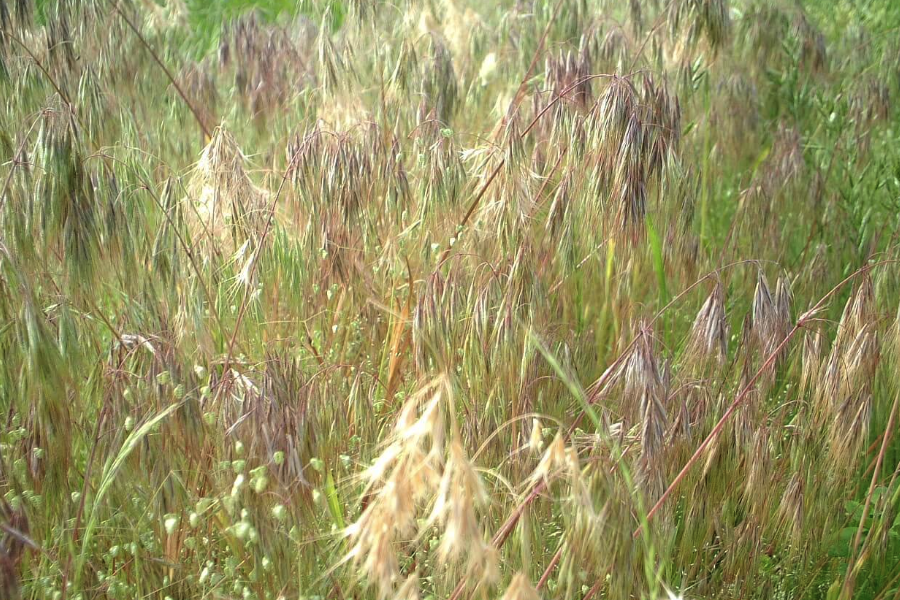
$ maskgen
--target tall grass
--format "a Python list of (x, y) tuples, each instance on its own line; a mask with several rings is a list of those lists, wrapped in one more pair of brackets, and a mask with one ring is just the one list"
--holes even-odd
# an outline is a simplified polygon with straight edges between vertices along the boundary
[(895, 435), (900, 378), (900, 112), (900, 7), (887, 0), (794, 3), (780, 0), (566, 0), (518, 2), (253, 2), (0, 0), (0, 582), (0, 599), (124, 599), (577, 598), (890, 598), (900, 593), (900, 439)]

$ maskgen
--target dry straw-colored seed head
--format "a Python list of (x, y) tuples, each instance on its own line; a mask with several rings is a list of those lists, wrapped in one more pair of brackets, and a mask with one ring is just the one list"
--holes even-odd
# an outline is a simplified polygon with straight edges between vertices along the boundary
[(245, 169), (246, 158), (231, 134), (220, 126), (215, 131), (211, 140), (204, 149), (192, 175), (189, 187), (191, 206), (185, 212), (196, 239), (207, 239), (218, 242), (230, 241), (234, 250), (250, 239), (256, 239), (261, 234), (266, 212), (266, 193), (252, 182)]
[(483, 543), (483, 536), (475, 507), (486, 504), (487, 496), (480, 478), (473, 466), (468, 460), (459, 441), (455, 441), (450, 444), (450, 453), (438, 491), (434, 507), (429, 521), (441, 525), (444, 529), (439, 548), (440, 560), (455, 560), (479, 548)]
[(800, 392), (801, 396), (805, 396), (809, 392), (814, 390), (819, 381), (822, 368), (822, 359), (823, 337), (821, 333), (817, 330), (805, 329), (803, 345), (802, 362), (802, 370)]
[(557, 475), (562, 470), (566, 468), (566, 452), (565, 441), (561, 435), (557, 434), (551, 443), (544, 452), (540, 461), (530, 477), (531, 484), (534, 485), (542, 481), (549, 481)]
[(791, 538), (796, 543), (801, 540), (804, 523), (804, 481), (800, 473), (794, 473), (784, 491), (779, 509), (781, 522), (783, 529)]
[(681, 107), (677, 96), (671, 92), (665, 80), (657, 82), (650, 76), (646, 74), (643, 78), (642, 93), (643, 117), (646, 130), (644, 138), (644, 151), (648, 174), (652, 177), (660, 177), (665, 166), (671, 161), (675, 160), (677, 149), (681, 136)]
[(747, 474), (744, 489), (744, 499), (757, 515), (764, 516), (769, 508), (771, 493), (771, 477), (772, 462), (769, 449), (769, 430), (764, 427), (759, 427), (752, 435), (752, 443), (746, 456)]
[(419, 591), (419, 577), (417, 573), (414, 573), (407, 577), (403, 584), (399, 587), (395, 596), (396, 600), (419, 600), (420, 596)]
[(727, 353), (728, 324), (725, 313), (724, 290), (721, 282), (717, 281), (714, 288), (699, 311), (692, 327), (686, 360), (704, 360), (710, 357), (720, 364), (725, 360)]
[[(785, 338), (790, 327), (790, 316), (791, 294), (787, 280), (780, 278), (776, 287), (776, 291), (773, 295), (763, 272), (760, 269), (752, 307), (752, 330), (763, 360), (767, 359), (772, 354)], [(779, 354), (778, 358), (779, 362), (784, 354), (783, 350)]]
[(881, 347), (877, 326), (873, 285), (869, 278), (865, 277), (845, 306), (832, 349), (821, 371), (821, 378), (816, 393), (815, 409), (818, 424), (828, 427), (828, 439), (832, 459), (841, 472), (852, 467), (859, 451), (866, 441), (872, 409), (872, 392), (876, 370), (881, 357)]
[(538, 418), (533, 419), (531, 432), (529, 437), (528, 448), (532, 453), (538, 453), (542, 450), (544, 445), (543, 436), (543, 426)]
[[(428, 528), (437, 527), (441, 533), (438, 555), (439, 560), (457, 562), (464, 560), (467, 574), (487, 585), (496, 579), (496, 551), (485, 541), (477, 510), (487, 503), (487, 495), (479, 474), (467, 457), (455, 424), (449, 423), (451, 438), (445, 449), (445, 413), (452, 412), (452, 393), (446, 378), (438, 378), (409, 398), (401, 410), (393, 433), (381, 455), (362, 475), (366, 484), (364, 494), (369, 500), (360, 518), (344, 532), (351, 545), (346, 557), (370, 583), (376, 586), (382, 599), (393, 596), (400, 580), (399, 561), (394, 542), (423, 535)], [(426, 520), (419, 518), (424, 507), (433, 499), (433, 506)], [(408, 580), (399, 587), (413, 585)]]
[(663, 446), (665, 433), (668, 429), (667, 413), (664, 405), (668, 391), (665, 386), (658, 365), (653, 346), (653, 332), (648, 328), (643, 328), (629, 356), (625, 369), (625, 397), (636, 404), (641, 430), (640, 479), (654, 494), (661, 491), (661, 451)]
[(513, 577), (509, 585), (500, 600), (540, 600), (540, 596), (525, 574), (521, 573), (517, 573)]
[(598, 100), (598, 111), (594, 130), (599, 142), (599, 147), (607, 157), (607, 166), (612, 167), (616, 156), (625, 142), (628, 129), (639, 112), (638, 98), (635, 88), (627, 78), (619, 77), (613, 77), (608, 83), (606, 88)]
[(417, 529), (416, 517), (420, 504), (438, 490), (443, 464), (444, 421), (441, 402), (445, 399), (443, 383), (439, 380), (426, 386), (409, 398), (401, 410), (393, 433), (381, 455), (362, 475), (366, 485), (364, 494), (372, 497), (359, 519), (347, 528), (345, 533), (351, 545), (346, 560), (351, 561), (372, 585), (377, 587), (382, 598), (392, 597), (396, 582), (400, 579), (399, 562), (393, 543), (401, 536), (413, 536)]

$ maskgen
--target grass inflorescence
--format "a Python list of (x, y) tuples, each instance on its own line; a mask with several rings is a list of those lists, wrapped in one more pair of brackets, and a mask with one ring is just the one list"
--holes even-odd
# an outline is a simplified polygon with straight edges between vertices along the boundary
[(900, 8), (892, 2), (741, 0), (340, 1), (0, 0), (0, 565), (0, 599), (115, 600), (128, 598), (257, 600), (631, 598), (891, 598), (900, 593), (900, 415), (900, 108)]

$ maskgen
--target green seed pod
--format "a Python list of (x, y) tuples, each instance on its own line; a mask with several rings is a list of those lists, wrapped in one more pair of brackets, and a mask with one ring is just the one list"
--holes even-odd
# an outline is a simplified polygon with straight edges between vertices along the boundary
[(279, 504), (272, 507), (272, 515), (277, 521), (282, 522), (287, 518), (288, 511), (284, 505)]

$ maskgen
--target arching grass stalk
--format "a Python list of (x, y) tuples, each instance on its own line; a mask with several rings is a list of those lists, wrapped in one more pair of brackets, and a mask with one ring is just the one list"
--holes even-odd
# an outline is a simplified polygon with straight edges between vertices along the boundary
[(101, 517), (100, 513), (104, 509), (103, 500), (111, 488), (126, 460), (141, 442), (145, 438), (153, 432), (157, 425), (167, 418), (182, 406), (184, 402), (178, 402), (172, 404), (147, 420), (126, 437), (117, 453), (109, 456), (101, 475), (100, 484), (91, 504), (90, 512), (81, 541), (81, 550), (75, 563), (73, 584), (75, 588), (79, 589), (89, 549), (93, 540), (93, 534)]

